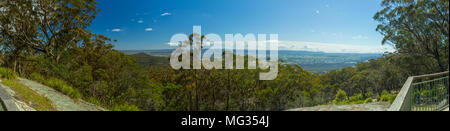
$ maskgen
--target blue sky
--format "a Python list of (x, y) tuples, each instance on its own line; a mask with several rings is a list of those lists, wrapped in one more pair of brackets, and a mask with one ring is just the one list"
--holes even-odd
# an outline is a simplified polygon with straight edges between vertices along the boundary
[(164, 49), (169, 48), (168, 43), (172, 35), (179, 33), (188, 34), (192, 33), (192, 26), (197, 25), (202, 26), (202, 34), (215, 33), (221, 35), (224, 39), (224, 34), (246, 33), (261, 34), (278, 34), (280, 43), (290, 49), (300, 50), (334, 52), (380, 52), (382, 36), (375, 30), (378, 23), (372, 19), (373, 15), (381, 9), (381, 0), (98, 0), (98, 7), (101, 11), (90, 27), (94, 33), (102, 34), (119, 41), (114, 43), (116, 49), (124, 50), (143, 49)]

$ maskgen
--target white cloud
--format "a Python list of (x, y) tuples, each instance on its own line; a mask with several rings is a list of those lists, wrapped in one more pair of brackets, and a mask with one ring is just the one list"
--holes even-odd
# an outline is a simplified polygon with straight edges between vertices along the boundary
[(146, 28), (145, 31), (148, 32), (154, 30), (151, 28)]
[(182, 43), (174, 43), (168, 42), (170, 43), (166, 43), (167, 45), (175, 47), (176, 46), (178, 46)]
[(123, 30), (119, 29), (113, 29), (110, 31), (115, 32), (121, 32)]
[(172, 14), (170, 13), (165, 13), (161, 14), (161, 16), (168, 16)]
[(318, 10), (315, 11), (316, 14), (320, 14), (320, 11)]
[(360, 35), (356, 35), (358, 36), (353, 36), (352, 39), (357, 40), (364, 40), (369, 38), (366, 36)]
[(137, 23), (144, 23), (144, 21), (142, 20), (138, 20)]

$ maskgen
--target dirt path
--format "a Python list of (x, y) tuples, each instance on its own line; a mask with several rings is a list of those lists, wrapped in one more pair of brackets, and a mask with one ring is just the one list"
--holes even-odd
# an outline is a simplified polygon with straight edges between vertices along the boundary
[(43, 85), (39, 83), (22, 78), (19, 78), (20, 83), (27, 86), (32, 90), (48, 98), (57, 109), (59, 111), (99, 111), (106, 110), (102, 108), (89, 103), (82, 100), (81, 99), (76, 102), (67, 96), (59, 92), (52, 88)]

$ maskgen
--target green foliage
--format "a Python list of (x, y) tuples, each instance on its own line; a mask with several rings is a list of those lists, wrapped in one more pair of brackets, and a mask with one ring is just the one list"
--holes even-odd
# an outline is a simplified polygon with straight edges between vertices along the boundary
[(373, 101), (371, 97), (370, 97), (372, 94), (372, 92), (367, 93), (363, 94), (362, 93), (356, 94), (347, 98), (346, 92), (342, 90), (339, 90), (336, 95), (334, 101), (333, 99), (333, 103), (337, 105), (350, 104), (358, 104), (371, 103)]
[(18, 74), (10, 69), (2, 67), (0, 67), (0, 78), (11, 79), (17, 79), (18, 75)]
[(384, 90), (383, 91), (381, 94), (379, 102), (380, 101), (382, 101), (392, 103), (395, 99), (397, 95), (398, 94), (392, 93), (388, 93), (388, 91)]
[(369, 103), (373, 102), (373, 99), (372, 98), (368, 98), (363, 102), (365, 103)]
[(349, 100), (349, 101), (353, 102), (358, 101), (364, 101), (365, 99), (363, 94), (357, 94), (355, 95), (350, 97)]
[(341, 103), (347, 100), (347, 93), (346, 92), (342, 90), (338, 90), (337, 94), (336, 95), (334, 101), (333, 99), (333, 103), (337, 104), (340, 103)]
[(77, 90), (75, 89), (64, 81), (56, 78), (51, 78), (47, 80), (44, 82), (46, 85), (54, 88), (59, 91), (60, 91), (64, 94), (69, 96), (74, 99), (78, 99), (81, 98), (81, 93)]
[(46, 79), (46, 78), (37, 73), (33, 73), (30, 75), (30, 79), (37, 81), (43, 84), (53, 88), (74, 99), (79, 99), (83, 96), (82, 95), (77, 89), (75, 89), (70, 85), (65, 82), (65, 81), (55, 78)]
[(45, 82), (46, 80), (47, 79), (38, 73), (35, 73), (35, 72), (31, 74), (29, 78), (32, 80), (34, 80), (38, 82)]
[[(123, 111), (146, 110), (179, 111), (200, 111), (204, 110), (223, 111), (281, 110), (325, 104), (332, 102), (336, 104), (356, 104), (372, 102), (372, 98), (378, 96), (381, 101), (392, 102), (395, 97), (394, 93), (387, 93), (400, 89), (408, 76), (426, 74), (448, 68), (448, 0), (419, 1), (391, 0), (384, 0), (382, 5), (386, 8), (376, 14), (374, 18), (381, 23), (376, 29), (385, 36), (383, 43), (393, 44), (398, 50), (394, 53), (386, 53), (380, 58), (359, 63), (353, 67), (347, 67), (320, 75), (310, 73), (298, 65), (279, 65), (279, 71), (277, 79), (270, 81), (259, 81), (259, 73), (266, 70), (223, 70), (219, 69), (207, 70), (175, 70), (167, 66), (168, 59), (160, 57), (154, 57), (143, 54), (137, 54), (130, 56), (113, 49), (110, 38), (92, 33), (87, 29), (98, 11), (94, 0), (74, 1), (43, 0), (39, 7), (34, 7), (31, 0), (18, 1), (6, 0), (2, 7), (11, 9), (0, 13), (0, 54), (2, 63), (25, 76), (49, 86), (75, 99), (84, 98), (93, 103), (101, 105), (111, 110)], [(8, 69), (0, 68), (0, 78), (15, 79), (18, 75)], [(324, 61), (337, 59), (323, 56), (317, 59)], [(41, 20), (44, 14), (39, 12), (47, 12), (51, 17)], [(311, 61), (302, 61), (307, 66), (311, 66)], [(196, 35), (190, 35), (191, 40)]]
[(449, 4), (448, 0), (421, 0), (417, 1), (413, 0), (383, 0), (382, 5), (385, 8), (375, 14), (374, 19), (380, 22), (377, 29), (384, 37), (382, 43), (385, 44), (392, 44), (397, 48), (399, 53), (415, 56), (423, 56), (434, 59), (433, 63), (436, 68), (431, 71), (443, 71), (448, 67), (449, 41)]

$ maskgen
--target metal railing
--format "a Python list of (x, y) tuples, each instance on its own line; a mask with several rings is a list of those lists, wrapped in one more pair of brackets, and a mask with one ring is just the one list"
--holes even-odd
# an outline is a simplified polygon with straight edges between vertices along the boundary
[(449, 72), (447, 72), (418, 76), (409, 77), (399, 93), (391, 106), (388, 110), (391, 111), (440, 111), (445, 109), (449, 107), (449, 85), (448, 81), (449, 77)]

